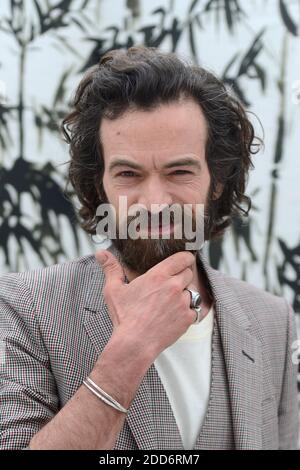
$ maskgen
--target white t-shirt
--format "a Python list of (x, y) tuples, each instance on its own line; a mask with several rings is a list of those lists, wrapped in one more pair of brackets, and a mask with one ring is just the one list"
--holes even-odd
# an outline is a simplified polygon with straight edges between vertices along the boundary
[(214, 315), (214, 306), (213, 304), (207, 315), (199, 324), (191, 325), (186, 332), (176, 342), (166, 349), (153, 361), (164, 387), (170, 403), (181, 435), (184, 447), (186, 449), (193, 450), (204, 419), (207, 411), (210, 391), (211, 371), (211, 352)]

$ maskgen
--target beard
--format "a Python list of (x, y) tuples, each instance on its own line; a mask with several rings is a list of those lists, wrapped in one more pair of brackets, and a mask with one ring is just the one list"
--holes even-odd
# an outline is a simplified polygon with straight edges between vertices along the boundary
[[(169, 234), (169, 238), (164, 238), (160, 235), (156, 238), (151, 238), (150, 233), (148, 238), (141, 238), (133, 239), (128, 236), (125, 238), (119, 238), (120, 228), (117, 226), (117, 237), (111, 240), (112, 244), (116, 247), (120, 254), (123, 263), (131, 270), (141, 275), (162, 261), (176, 253), (187, 250), (186, 243), (194, 243), (195, 239), (187, 238), (183, 235), (181, 239), (175, 237), (174, 231)], [(193, 214), (190, 217), (190, 226), (195, 234), (196, 228), (196, 221)], [(203, 227), (204, 235), (203, 242), (207, 237), (205, 228), (207, 225), (207, 214), (204, 214)], [(127, 222), (127, 235), (129, 224), (137, 217), (128, 217)], [(173, 214), (170, 214), (170, 220), (171, 224), (174, 224), (174, 219)], [(195, 249), (190, 251), (194, 254), (199, 250)], [(182, 221), (182, 227), (184, 227), (183, 220)], [(201, 249), (203, 245), (198, 248)]]
[(119, 250), (123, 263), (129, 268), (140, 275), (143, 274), (160, 262), (172, 255), (178, 252), (186, 250), (184, 240), (150, 239), (139, 239), (135, 240), (127, 239), (116, 239), (112, 241), (113, 245)]

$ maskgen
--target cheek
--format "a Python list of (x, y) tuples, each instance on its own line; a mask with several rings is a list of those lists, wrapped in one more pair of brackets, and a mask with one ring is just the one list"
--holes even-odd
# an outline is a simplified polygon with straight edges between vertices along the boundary
[(112, 180), (108, 176), (104, 174), (103, 179), (103, 187), (109, 202), (114, 206), (117, 212), (119, 212), (119, 204), (125, 204), (124, 199), (120, 200), (121, 195), (123, 199), (126, 196), (126, 203), (127, 207), (128, 207), (135, 202), (133, 194), (134, 190), (118, 186), (114, 184)]
[(108, 201), (116, 207), (116, 197), (115, 192), (113, 189), (113, 187), (107, 176), (104, 173), (102, 183), (104, 191), (107, 197)]
[(109, 199), (114, 198), (116, 197), (117, 191), (114, 184), (112, 178), (106, 173), (104, 173), (103, 178), (103, 187)]
[(187, 201), (185, 202), (204, 202), (206, 199), (208, 193), (210, 182), (208, 179), (204, 178), (200, 178), (198, 179), (190, 182), (189, 184), (180, 186), (180, 194), (182, 198), (183, 199)]

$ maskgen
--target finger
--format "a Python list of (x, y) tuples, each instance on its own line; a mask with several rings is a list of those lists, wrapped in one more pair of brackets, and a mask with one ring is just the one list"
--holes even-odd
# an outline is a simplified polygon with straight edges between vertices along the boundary
[(111, 282), (117, 283), (124, 284), (124, 273), (123, 269), (121, 265), (114, 255), (107, 250), (101, 250), (96, 252), (95, 256), (97, 261), (101, 266), (103, 270), (105, 275), (106, 283)]
[(172, 255), (155, 266), (149, 270), (155, 272), (157, 269), (160, 273), (163, 272), (168, 276), (175, 275), (187, 268), (193, 265), (195, 261), (195, 255), (188, 251), (181, 251)]
[(186, 304), (188, 308), (189, 307), (190, 309), (191, 300), (191, 296), (189, 291), (188, 290), (184, 290), (183, 293), (184, 296), (186, 300)]
[(186, 288), (186, 287), (190, 285), (194, 277), (194, 276), (193, 272), (191, 268), (187, 268), (182, 271), (174, 276), (173, 278), (179, 278), (177, 279), (181, 282), (182, 288), (182, 290)]

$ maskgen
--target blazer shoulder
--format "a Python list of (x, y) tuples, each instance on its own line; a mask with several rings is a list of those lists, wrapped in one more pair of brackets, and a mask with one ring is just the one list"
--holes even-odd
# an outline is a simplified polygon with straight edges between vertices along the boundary
[(226, 283), (230, 288), (234, 290), (234, 292), (239, 299), (243, 299), (246, 295), (248, 298), (252, 298), (256, 300), (265, 302), (272, 305), (277, 305), (282, 303), (283, 297), (265, 290), (264, 288), (257, 286), (247, 281), (242, 280), (231, 276), (227, 274), (222, 274)]
[(82, 290), (91, 277), (95, 263), (95, 259), (94, 255), (87, 255), (76, 259), (53, 265), (48, 267), (40, 268), (22, 272), (11, 272), (0, 275), (0, 292), (5, 296), (10, 294), (13, 290), (16, 296), (26, 295), (26, 297), (30, 297), (34, 305), (39, 300), (52, 295), (59, 297), (71, 296)]
[(41, 267), (25, 271), (15, 272), (7, 272), (0, 275), (0, 280), (5, 279), (10, 279), (19, 278), (25, 281), (32, 279), (44, 277), (50, 278), (53, 277), (59, 277), (63, 276), (68, 273), (71, 275), (79, 271), (83, 271), (90, 267), (94, 265), (94, 255), (87, 255), (71, 260), (66, 261), (49, 266), (45, 267)]
[(249, 318), (267, 326), (272, 324), (276, 324), (278, 328), (286, 329), (286, 325), (293, 310), (289, 302), (284, 297), (267, 291), (262, 288), (245, 281), (233, 277), (227, 274), (222, 274), (225, 284), (235, 297), (241, 306), (248, 314)]

